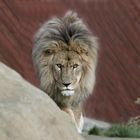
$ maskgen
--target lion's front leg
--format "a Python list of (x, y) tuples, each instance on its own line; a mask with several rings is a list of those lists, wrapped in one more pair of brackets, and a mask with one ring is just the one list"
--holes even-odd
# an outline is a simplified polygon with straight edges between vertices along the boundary
[(82, 133), (83, 128), (84, 124), (84, 121), (82, 113), (82, 107), (80, 105), (76, 107), (72, 107), (71, 109), (74, 115), (77, 126), (78, 132), (81, 133)]
[(83, 124), (84, 122), (83, 121), (83, 117), (81, 112), (80, 111), (80, 115), (81, 116), (77, 115), (77, 111), (73, 110), (70, 108), (63, 108), (62, 110), (69, 114), (71, 117), (76, 127), (78, 132), (81, 133), (82, 133)]

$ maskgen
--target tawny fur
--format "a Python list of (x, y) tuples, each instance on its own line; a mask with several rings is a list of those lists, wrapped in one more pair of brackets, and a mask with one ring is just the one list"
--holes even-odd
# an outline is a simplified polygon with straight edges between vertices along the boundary
[[(39, 29), (34, 38), (34, 46), (32, 56), (33, 54), (33, 62), (40, 80), (40, 85), (41, 89), (45, 91), (57, 104), (61, 109), (67, 110), (66, 108), (70, 109), (73, 111), (77, 125), (80, 118), (82, 110), (81, 107), (83, 102), (92, 92), (93, 88), (95, 84), (95, 72), (97, 61), (97, 55), (98, 47), (97, 38), (94, 36), (92, 34), (83, 22), (77, 15), (76, 13), (72, 12), (67, 12), (64, 17), (60, 18), (53, 18), (47, 22)], [(80, 79), (78, 84), (74, 89), (74, 95), (70, 96), (63, 96), (60, 92), (56, 83), (54, 72), (53, 64), (55, 64), (56, 59), (54, 59), (59, 52), (60, 54), (60, 58), (58, 55), (57, 59), (59, 60), (64, 58), (63, 54), (70, 53), (78, 56), (79, 60), (77, 60), (81, 65), (81, 74)], [(74, 77), (72, 78), (72, 74), (68, 73), (70, 74), (65, 75), (65, 80), (67, 76), (68, 79), (74, 79)], [(57, 81), (61, 82), (62, 80)], [(73, 58), (69, 58), (67, 59), (71, 59)], [(75, 77), (76, 79), (76, 75), (74, 75)]]

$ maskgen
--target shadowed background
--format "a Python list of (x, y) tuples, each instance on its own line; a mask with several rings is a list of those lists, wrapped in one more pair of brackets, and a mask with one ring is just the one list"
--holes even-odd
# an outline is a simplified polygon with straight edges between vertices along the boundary
[(0, 0), (0, 61), (1, 61), (17, 71), (27, 80), (38, 87), (39, 82), (33, 68), (31, 54), (33, 45), (32, 40), (34, 34), (41, 25), (47, 20), (54, 16), (63, 16), (66, 11), (70, 9), (76, 11), (85, 22), (91, 30), (99, 39), (100, 44), (99, 57), (99, 61), (97, 69), (97, 76), (96, 85), (92, 95), (85, 104), (85, 112), (87, 116), (100, 120), (112, 122), (118, 122), (127, 121), (131, 117), (135, 116), (140, 115), (140, 106), (139, 106), (133, 102), (140, 96), (140, 1), (138, 0), (76, 0), (11, 0), (13, 1), (5, 0)]

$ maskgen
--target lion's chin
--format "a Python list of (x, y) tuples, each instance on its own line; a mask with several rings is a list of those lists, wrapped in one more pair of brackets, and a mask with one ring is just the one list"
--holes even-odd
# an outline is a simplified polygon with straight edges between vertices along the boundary
[(62, 90), (61, 92), (63, 96), (72, 96), (74, 94), (74, 90)]

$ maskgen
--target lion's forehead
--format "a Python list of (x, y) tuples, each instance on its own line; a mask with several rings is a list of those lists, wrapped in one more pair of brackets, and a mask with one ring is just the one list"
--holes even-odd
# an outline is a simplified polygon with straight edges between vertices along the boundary
[(80, 63), (81, 62), (81, 58), (80, 55), (73, 51), (61, 51), (57, 53), (56, 53), (54, 57), (55, 61), (65, 61), (74, 62), (75, 60), (75, 63), (78, 62)]

